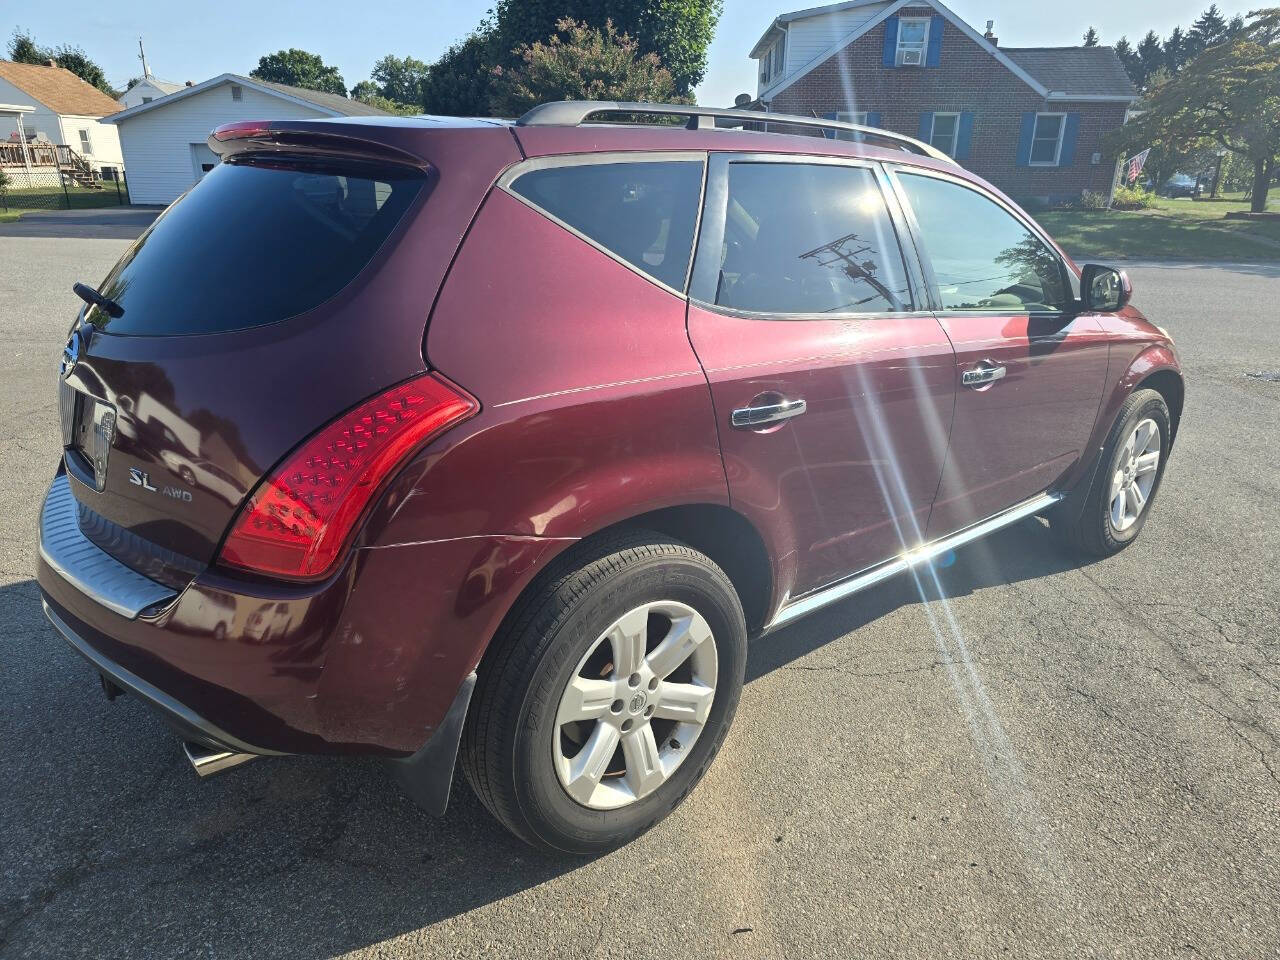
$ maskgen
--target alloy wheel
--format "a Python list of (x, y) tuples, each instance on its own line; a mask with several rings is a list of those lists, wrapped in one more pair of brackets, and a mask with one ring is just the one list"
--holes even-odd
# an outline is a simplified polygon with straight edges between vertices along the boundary
[(603, 631), (580, 660), (563, 693), (557, 710), (552, 759), (561, 785), (576, 802), (591, 809), (616, 809), (651, 794), (675, 772), (703, 731), (715, 697), (718, 661), (715, 641), (706, 619), (690, 606), (674, 601), (649, 602), (628, 611)]
[(1123, 533), (1136, 523), (1148, 503), (1156, 479), (1161, 449), (1161, 434), (1155, 420), (1148, 418), (1139, 422), (1121, 449), (1110, 489), (1110, 521), (1114, 530)]

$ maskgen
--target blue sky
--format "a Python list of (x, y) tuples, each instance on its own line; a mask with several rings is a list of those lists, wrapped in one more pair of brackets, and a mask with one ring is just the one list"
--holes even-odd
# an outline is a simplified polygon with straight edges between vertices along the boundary
[[(105, 4), (98, 0), (69, 0), (25, 5), (12, 0), (0, 20), (5, 40), (15, 27), (31, 32), (39, 42), (51, 45), (67, 42), (80, 45), (103, 66), (112, 82), (120, 85), (139, 72), (137, 37), (142, 34), (153, 74), (166, 80), (198, 82), (223, 72), (248, 73), (262, 54), (292, 46), (311, 50), (338, 67), (349, 86), (367, 77), (374, 61), (385, 54), (411, 55), (429, 62), (476, 25), (493, 0), (426, 0), (417, 4), (382, 0), (224, 0), (208, 6), (174, 3), (170, 0), (126, 0)], [(1096, 25), (1105, 44), (1127, 34), (1134, 43), (1150, 28), (1165, 36), (1175, 25), (1191, 23), (1209, 0), (1076, 0), (1059, 6), (1015, 0), (953, 0), (951, 9), (980, 29), (991, 18), (1002, 43), (1019, 46), (1076, 44), (1089, 24)], [(697, 95), (705, 105), (729, 105), (738, 92), (754, 92), (754, 67), (746, 54), (773, 17), (779, 13), (817, 3), (821, 0), (728, 0), (711, 50), (708, 75)], [(1228, 17), (1247, 8), (1219, 2)]]

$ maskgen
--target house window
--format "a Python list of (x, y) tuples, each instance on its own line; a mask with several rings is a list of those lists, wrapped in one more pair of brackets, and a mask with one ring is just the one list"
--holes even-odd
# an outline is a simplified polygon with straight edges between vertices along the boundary
[[(836, 117), (838, 121), (859, 125), (866, 126), (868, 122), (868, 114), (865, 112), (837, 112)], [(858, 135), (850, 131), (839, 130), (835, 132), (835, 138), (840, 140), (855, 141), (858, 139)]]
[(784, 75), (785, 71), (785, 53), (786, 39), (784, 33), (775, 44), (773, 50), (773, 68), (772, 73), (775, 79)]
[(242, 86), (233, 84), (231, 87), (231, 100), (238, 101), (242, 100)]
[(925, 64), (930, 22), (930, 18), (899, 18), (895, 64), (899, 66), (909, 65), (921, 66)]
[(91, 156), (93, 152), (92, 149), (89, 131), (86, 129), (79, 129), (79, 136), (81, 153), (87, 156)]
[(1035, 120), (1030, 158), (1030, 165), (1057, 166), (1060, 160), (1065, 122), (1065, 113), (1038, 113)]
[(956, 156), (957, 138), (959, 123), (959, 113), (934, 113), (929, 140), (930, 145), (952, 157)]

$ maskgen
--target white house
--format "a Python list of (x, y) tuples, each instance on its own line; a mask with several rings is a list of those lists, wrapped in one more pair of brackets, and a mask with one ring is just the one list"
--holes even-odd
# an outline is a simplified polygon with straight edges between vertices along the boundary
[(117, 101), (125, 109), (151, 102), (167, 95), (184, 89), (184, 85), (160, 80), (149, 75), (144, 77), (126, 91)]
[(113, 99), (69, 71), (55, 65), (37, 65), (0, 61), (0, 104), (9, 105), (0, 112), (0, 164), (8, 172), (25, 176), (33, 185), (43, 176), (56, 183), (60, 171), (82, 182), (90, 182), (102, 176), (114, 177), (124, 164), (117, 129), (103, 119), (121, 109)]
[(182, 194), (219, 161), (206, 142), (213, 129), (225, 123), (249, 120), (295, 119), (363, 115), (382, 115), (386, 112), (346, 97), (269, 82), (227, 73), (147, 103), (141, 103), (111, 116), (108, 121), (118, 127), (127, 169), (131, 201), (140, 204), (168, 204)]

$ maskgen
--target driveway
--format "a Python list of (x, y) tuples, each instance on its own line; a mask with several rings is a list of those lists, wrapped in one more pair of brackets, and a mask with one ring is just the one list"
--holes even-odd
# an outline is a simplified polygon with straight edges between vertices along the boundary
[(59, 456), (53, 365), (75, 310), (72, 279), (103, 277), (124, 242), (0, 238), (0, 300), (10, 306), (0, 337), (0, 496), (1, 690), (0, 956), (9, 957), (745, 957), (1274, 957), (1280, 944), (1280, 556), (1279, 384), (1246, 374), (1280, 370), (1280, 266), (1131, 266), (1138, 304), (1177, 337), (1190, 375), (1186, 414), (1157, 508), (1138, 543), (1115, 558), (1082, 566), (1060, 555), (1034, 519), (962, 551), (934, 577), (896, 580), (754, 644), (737, 721), (717, 762), (687, 803), (640, 841), (598, 860), (541, 858), (506, 836), (459, 781), (446, 819), (418, 813), (375, 763), (266, 758), (207, 782), (196, 781), (170, 732), (137, 701), (106, 702), (91, 671), (44, 622), (32, 577), (36, 509)]
[(135, 239), (164, 211), (162, 207), (123, 206), (117, 207), (69, 210), (33, 211), (25, 214), (18, 220), (0, 224), (0, 237), (41, 237), (60, 238)]

